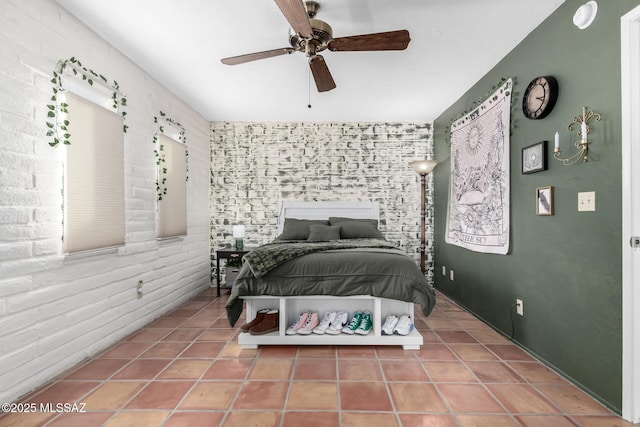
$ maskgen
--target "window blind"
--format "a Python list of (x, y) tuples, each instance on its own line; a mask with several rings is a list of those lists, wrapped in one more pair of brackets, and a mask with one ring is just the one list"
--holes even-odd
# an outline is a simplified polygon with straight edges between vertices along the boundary
[[(163, 146), (163, 152), (165, 161), (161, 163), (158, 170), (159, 182), (166, 178), (164, 185), (166, 192), (158, 202), (157, 223), (157, 231), (158, 237), (163, 238), (184, 235), (187, 233), (186, 183), (187, 178), (186, 145), (164, 135), (160, 135), (157, 142)], [(166, 174), (164, 171), (166, 167)]]
[(66, 146), (66, 156), (64, 198), (64, 251), (70, 253), (114, 246), (124, 244), (125, 236), (124, 184), (124, 158), (123, 117), (119, 115), (71, 93), (67, 93), (70, 145)]

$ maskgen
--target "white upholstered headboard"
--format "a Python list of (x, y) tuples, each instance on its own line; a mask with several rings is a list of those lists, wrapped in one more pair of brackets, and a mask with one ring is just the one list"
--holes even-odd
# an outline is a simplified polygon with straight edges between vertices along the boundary
[(278, 235), (282, 233), (285, 218), (309, 219), (318, 219), (323, 220), (332, 217), (343, 217), (365, 219), (375, 219), (379, 221), (379, 202), (349, 201), (289, 201), (285, 200), (280, 202), (280, 209), (278, 219)]

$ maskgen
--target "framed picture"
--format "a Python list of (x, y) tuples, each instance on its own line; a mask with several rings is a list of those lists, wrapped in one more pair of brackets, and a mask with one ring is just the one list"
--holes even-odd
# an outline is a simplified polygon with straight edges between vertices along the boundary
[(536, 215), (548, 216), (554, 214), (554, 194), (552, 185), (551, 186), (543, 187), (536, 188)]
[(547, 169), (547, 141), (542, 141), (522, 148), (522, 174), (527, 174), (539, 172)]

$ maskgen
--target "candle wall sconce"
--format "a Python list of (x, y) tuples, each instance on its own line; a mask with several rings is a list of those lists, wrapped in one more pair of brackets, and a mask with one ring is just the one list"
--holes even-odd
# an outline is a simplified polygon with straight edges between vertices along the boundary
[(566, 166), (574, 164), (582, 158), (583, 162), (588, 162), (588, 147), (589, 143), (588, 139), (588, 135), (591, 131), (591, 127), (588, 122), (593, 118), (597, 121), (601, 121), (602, 116), (592, 110), (587, 111), (587, 107), (582, 107), (582, 116), (574, 116), (573, 121), (568, 125), (567, 129), (572, 133), (574, 125), (579, 125), (579, 129), (577, 130), (577, 134), (580, 138), (578, 141), (574, 142), (575, 147), (579, 150), (576, 154), (564, 159), (560, 157), (559, 138), (557, 131), (555, 137), (554, 158), (561, 161)]

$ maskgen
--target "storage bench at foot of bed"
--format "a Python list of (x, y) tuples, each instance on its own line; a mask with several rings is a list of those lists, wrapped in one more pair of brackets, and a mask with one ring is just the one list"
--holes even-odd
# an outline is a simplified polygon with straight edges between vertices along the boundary
[[(382, 325), (388, 315), (393, 314), (400, 316), (406, 314), (414, 321), (414, 303), (369, 296), (319, 296), (262, 296), (242, 297), (246, 303), (247, 321), (254, 318), (258, 310), (265, 309), (279, 309), (279, 330), (265, 335), (253, 335), (249, 333), (241, 333), (237, 341), (243, 348), (254, 349), (259, 345), (395, 345), (402, 346), (406, 350), (418, 350), (423, 343), (423, 337), (415, 328), (407, 335), (382, 335)], [(327, 334), (293, 335), (286, 335), (285, 330), (297, 320), (301, 312), (317, 311), (321, 319), (326, 311), (347, 311), (351, 315), (356, 311), (370, 311), (373, 319), (373, 328), (368, 335), (349, 334), (331, 335)]]

